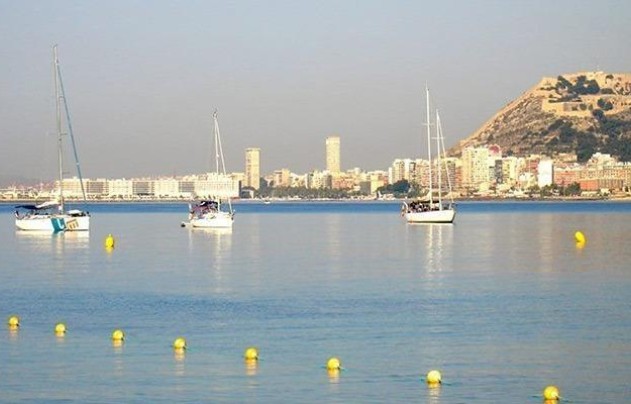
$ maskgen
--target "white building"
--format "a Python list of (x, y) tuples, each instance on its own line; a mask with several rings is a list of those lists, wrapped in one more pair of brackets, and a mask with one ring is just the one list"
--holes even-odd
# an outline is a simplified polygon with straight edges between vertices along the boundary
[(553, 175), (554, 171), (553, 164), (553, 160), (549, 159), (541, 159), (538, 164), (537, 169), (538, 175), (537, 180), (537, 184), (540, 188), (554, 184), (554, 177)]

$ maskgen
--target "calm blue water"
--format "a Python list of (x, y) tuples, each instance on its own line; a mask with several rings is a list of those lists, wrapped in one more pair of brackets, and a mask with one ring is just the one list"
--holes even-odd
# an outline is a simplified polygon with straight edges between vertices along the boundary
[[(3, 325), (0, 353), (0, 402), (263, 402), (540, 403), (542, 388), (555, 383), (571, 403), (623, 403), (631, 401), (631, 203), (488, 202), (461, 203), (455, 225), (406, 225), (399, 216), (399, 203), (306, 203), (236, 204), (237, 218), (232, 232), (191, 230), (178, 227), (186, 215), (186, 204), (150, 204), (90, 205), (93, 226), (90, 234), (37, 235), (15, 232), (11, 205), (0, 205), (0, 317), (19, 314), (22, 326), (16, 334)], [(441, 370), (445, 384), (439, 389), (427, 389), (421, 378), (431, 369)], [(329, 356), (339, 356), (345, 369), (337, 379), (329, 377), (324, 367)], [(261, 358), (256, 369), (248, 369), (242, 358), (245, 348), (258, 346)], [(184, 356), (175, 355), (170, 346), (177, 336), (185, 336), (190, 347)], [(109, 337), (115, 328), (122, 328), (128, 337), (123, 347), (113, 347)], [(57, 339), (52, 330), (57, 321), (65, 322), (69, 331), (64, 339)], [(109, 254), (102, 246), (108, 232), (114, 235), (117, 247)], [(573, 234), (580, 229), (588, 240), (583, 248), (577, 248)]]

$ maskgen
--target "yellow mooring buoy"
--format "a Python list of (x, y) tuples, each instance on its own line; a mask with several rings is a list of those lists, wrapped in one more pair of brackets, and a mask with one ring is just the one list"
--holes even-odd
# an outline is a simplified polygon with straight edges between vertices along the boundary
[(9, 317), (7, 322), (8, 326), (12, 328), (16, 328), (19, 327), (19, 317), (14, 315)]
[(341, 368), (341, 364), (340, 360), (336, 357), (332, 357), (327, 361), (327, 365), (326, 366), (328, 371), (335, 370), (340, 370)]
[(545, 387), (543, 391), (543, 396), (545, 400), (549, 400), (558, 401), (560, 398), (560, 394), (559, 390), (556, 386), (552, 385)]
[(576, 243), (584, 244), (586, 241), (586, 239), (584, 235), (581, 231), (576, 231), (574, 235)]
[(432, 385), (433, 386), (438, 385), (442, 383), (442, 377), (441, 373), (437, 370), (432, 370), (427, 373), (426, 377), (426, 381), (428, 385)]
[(257, 349), (253, 347), (250, 347), (246, 349), (244, 355), (244, 359), (247, 361), (254, 361), (258, 360), (258, 353)]
[(110, 249), (114, 248), (115, 242), (114, 237), (111, 235), (113, 234), (108, 234), (108, 235), (105, 240), (104, 245), (106, 249)]
[(123, 331), (119, 329), (117, 329), (112, 332), (112, 334), (111, 339), (114, 341), (124, 341), (125, 337), (125, 335)]
[(181, 337), (179, 337), (175, 339), (173, 343), (173, 349), (176, 350), (180, 351), (188, 349), (187, 348), (187, 346), (185, 338)]
[(57, 323), (54, 330), (56, 335), (59, 336), (64, 336), (67, 330), (65, 324), (61, 323)]

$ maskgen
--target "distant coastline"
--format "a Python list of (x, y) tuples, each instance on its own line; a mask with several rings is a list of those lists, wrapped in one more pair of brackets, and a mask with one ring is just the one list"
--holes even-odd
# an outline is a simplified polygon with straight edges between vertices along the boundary
[[(499, 202), (534, 202), (538, 201), (545, 202), (569, 202), (592, 201), (631, 202), (631, 195), (620, 196), (616, 195), (607, 197), (583, 197), (579, 196), (569, 197), (565, 196), (537, 197), (523, 197), (519, 198), (511, 197), (496, 197), (488, 196), (480, 197), (460, 198), (454, 199), (455, 203), (468, 202), (484, 202), (488, 201)], [(412, 198), (367, 199), (359, 199), (345, 198), (333, 199), (329, 198), (315, 199), (299, 199), (271, 198), (269, 199), (233, 199), (231, 203), (238, 204), (258, 204), (291, 203), (401, 203)], [(66, 203), (72, 205), (85, 204), (189, 204), (192, 200), (173, 199), (163, 198), (148, 198), (146, 199), (133, 199), (129, 200), (111, 199), (104, 199), (83, 201), (79, 200), (66, 200)], [(14, 199), (12, 200), (0, 200), (0, 205), (10, 205), (33, 204), (42, 203), (46, 199)]]

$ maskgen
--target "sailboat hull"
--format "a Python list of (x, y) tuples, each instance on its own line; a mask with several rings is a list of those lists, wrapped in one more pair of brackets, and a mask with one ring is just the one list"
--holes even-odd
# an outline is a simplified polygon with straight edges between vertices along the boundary
[(231, 228), (233, 224), (233, 216), (228, 212), (216, 212), (212, 213), (206, 214), (201, 217), (193, 218), (188, 223), (191, 227), (196, 228)]
[(56, 214), (54, 215), (28, 215), (24, 217), (16, 219), (15, 223), (18, 230), (25, 231), (46, 231), (50, 232), (67, 231), (88, 231), (90, 227), (90, 216), (76, 216), (60, 214)]
[(443, 210), (435, 210), (416, 212), (409, 212), (405, 213), (405, 218), (408, 223), (453, 223), (455, 216), (456, 211), (453, 209), (445, 209)]

